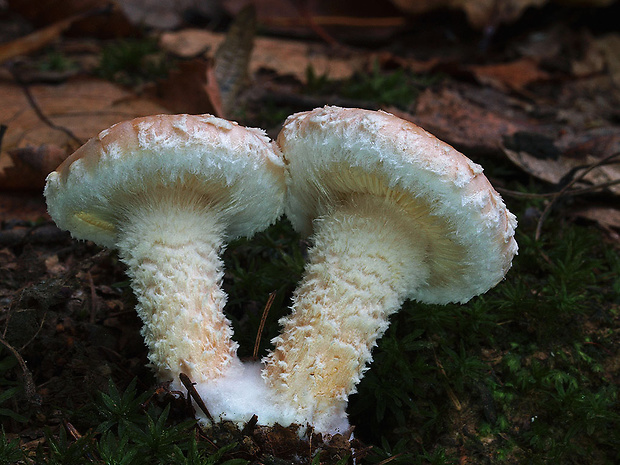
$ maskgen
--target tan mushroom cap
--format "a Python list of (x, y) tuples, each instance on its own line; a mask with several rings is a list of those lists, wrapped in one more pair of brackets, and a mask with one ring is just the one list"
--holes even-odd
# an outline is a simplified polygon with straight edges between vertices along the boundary
[(118, 123), (87, 142), (48, 176), (45, 191), (49, 213), (60, 228), (71, 231), (74, 237), (93, 241), (103, 246), (114, 247), (117, 231), (116, 223), (118, 212), (127, 207), (133, 197), (150, 190), (176, 186), (180, 189), (207, 196), (225, 218), (227, 237), (249, 236), (273, 223), (281, 213), (285, 188), (282, 159), (279, 150), (266, 136), (263, 130), (242, 127), (235, 123), (209, 115), (154, 115)]
[(428, 303), (466, 302), (474, 296), (485, 292), (503, 279), (517, 250), (514, 232), (517, 224), (515, 216), (508, 211), (501, 198), (483, 174), (482, 168), (453, 148), (417, 126), (388, 113), (330, 106), (289, 116), (277, 140), (288, 165), (288, 188), (285, 212), (295, 228), (305, 234), (312, 234), (314, 220), (327, 213), (331, 205), (345, 201), (353, 195), (368, 194), (390, 198), (414, 223), (410, 236), (402, 240), (417, 241), (423, 234), (430, 245), (426, 251), (425, 262), (430, 268), (430, 279), (413, 293), (405, 297)]

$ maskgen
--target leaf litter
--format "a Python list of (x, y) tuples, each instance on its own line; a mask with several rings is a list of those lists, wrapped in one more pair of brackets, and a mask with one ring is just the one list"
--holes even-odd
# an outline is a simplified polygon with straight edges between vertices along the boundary
[[(444, 2), (453, 13), (437, 14), (437, 2), (395, 1), (387, 17), (354, 2), (342, 2), (343, 15), (331, 16), (326, 2), (309, 2), (305, 11), (291, 10), (286, 22), (276, 13), (286, 10), (259, 0), (256, 18), (240, 15), (224, 28), (192, 24), (175, 8), (176, 30), (143, 30), (120, 10), (101, 12), (102, 2), (85, 12), (77, 1), (65, 2), (62, 12), (46, 17), (46, 1), (28, 13), (31, 0), (9, 1), (1, 11), (2, 19), (20, 11), (31, 24), (31, 33), (0, 44), (0, 123), (5, 130), (0, 141), (0, 293), (3, 342), (22, 360), (32, 359), (33, 351), (43, 354), (34, 362), (20, 365), (28, 388), (27, 401), (43, 401), (37, 424), (21, 434), (41, 442), (42, 424), (60, 428), (54, 412), (44, 407), (69, 396), (75, 404), (88, 402), (87, 392), (104, 391), (110, 375), (127, 383), (130, 378), (150, 379), (131, 295), (122, 284), (126, 279), (113, 254), (101, 251), (89, 243), (76, 243), (49, 223), (41, 193), (46, 174), (83, 142), (116, 122), (154, 113), (212, 113), (264, 128), (274, 135), (286, 114), (335, 102), (341, 89), (352, 86), (360, 76), (370, 76), (378, 63), (381, 73), (403, 72), (442, 76), (421, 88), (412, 101), (388, 106), (350, 97), (347, 104), (385, 109), (426, 128), (475, 159), (511, 163), (520, 174), (542, 182), (543, 193), (516, 192), (504, 187), (511, 182), (498, 175), (494, 180), (504, 195), (543, 199), (536, 220), (541, 230), (549, 213), (599, 225), (609, 240), (618, 242), (620, 228), (619, 183), (620, 109), (620, 35), (612, 31), (580, 33), (540, 20), (531, 27), (527, 21), (549, 6), (547, 1), (513, 0), (496, 11), (494, 2)], [(93, 67), (102, 44), (109, 40), (102, 25), (116, 28), (120, 37), (154, 36), (170, 63), (167, 77), (133, 87), (98, 78)], [(276, 432), (260, 429), (235, 436), (241, 442), (254, 438), (245, 450), (289, 457), (306, 454), (287, 429)], [(68, 74), (56, 74), (52, 83), (38, 67), (49, 51), (77, 41), (84, 45), (62, 55), (78, 65)], [(318, 444), (335, 464), (351, 444)], [(228, 2), (217, 10), (217, 20), (241, 9), (244, 2)], [(439, 43), (419, 38), (437, 36), (433, 24), (440, 24), (444, 35)], [(458, 36), (466, 26), (454, 20), (462, 13), (474, 31)], [(364, 42), (358, 24), (374, 24)], [(611, 2), (594, 2), (587, 6), (604, 10)], [(142, 2), (133, 0), (130, 6), (139, 13)], [(83, 15), (97, 15), (97, 22), (84, 21)], [(330, 91), (307, 92), (310, 85)], [(265, 107), (277, 115), (266, 118)], [(511, 24), (519, 33), (506, 32)]]

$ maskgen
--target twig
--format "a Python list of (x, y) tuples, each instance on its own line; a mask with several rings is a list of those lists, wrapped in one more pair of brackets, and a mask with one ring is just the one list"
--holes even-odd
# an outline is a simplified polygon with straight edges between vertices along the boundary
[(385, 459), (375, 465), (384, 465), (398, 458), (404, 454), (402, 452)]
[(0, 337), (0, 341), (14, 356), (17, 360), (21, 368), (24, 379), (24, 387), (27, 397), (32, 404), (39, 406), (42, 404), (42, 400), (40, 396), (36, 391), (36, 387), (31, 373), (27, 367), (25, 361), (18, 351), (1, 336)]
[(566, 195), (570, 188), (577, 182), (581, 180), (590, 172), (596, 168), (606, 163), (610, 160), (620, 155), (620, 152), (616, 152), (592, 164), (581, 173), (569, 182), (558, 192), (552, 198), (543, 211), (538, 221), (535, 235), (535, 239), (537, 242), (540, 238), (543, 224), (553, 207), (559, 199)]
[(20, 352), (24, 350), (30, 344), (35, 340), (41, 331), (44, 325), (47, 314), (47, 310), (46, 309), (41, 319), (39, 326), (31, 338), (22, 345), (19, 350)]
[(179, 377), (182, 383), (188, 391), (188, 395), (195, 401), (198, 406), (203, 412), (211, 422), (213, 422), (213, 418), (208, 409), (206, 405), (196, 390), (193, 384), (188, 375), (184, 373), (180, 373)]
[(253, 360), (256, 360), (258, 356), (259, 348), (267, 317), (267, 316), (272, 305), (276, 295), (276, 291), (272, 291), (269, 295), (267, 302), (263, 311), (254, 346), (253, 354), (252, 356)]
[(255, 413), (242, 429), (241, 434), (244, 436), (249, 436), (254, 429), (255, 427), (258, 422), (258, 417)]
[[(542, 193), (541, 194), (521, 192), (498, 187), (496, 189), (500, 194), (512, 197), (519, 198), (537, 199), (538, 198), (543, 199), (548, 198), (552, 198), (558, 195), (558, 192)], [(616, 185), (620, 184), (620, 179), (616, 180), (610, 181), (604, 183), (593, 185), (588, 187), (580, 188), (568, 191), (564, 194), (567, 196), (576, 196), (600, 190)]]

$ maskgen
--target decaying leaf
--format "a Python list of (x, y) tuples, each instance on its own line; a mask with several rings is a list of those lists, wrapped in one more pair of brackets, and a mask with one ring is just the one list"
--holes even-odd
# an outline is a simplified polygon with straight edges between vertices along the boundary
[(33, 146), (20, 148), (4, 152), (0, 152), (0, 189), (5, 190), (18, 190), (25, 189), (40, 190), (44, 187), (46, 175), (53, 170), (67, 157), (67, 152), (58, 146), (46, 144), (38, 147)]
[[(254, 43), (254, 47), (249, 65), (249, 72), (251, 76), (261, 69), (273, 70), (280, 75), (291, 75), (304, 84), (307, 80), (307, 71), (310, 66), (317, 76), (323, 76), (335, 80), (342, 80), (350, 78), (354, 73), (364, 70), (369, 61), (369, 55), (360, 53), (342, 53), (336, 54), (329, 51), (329, 47), (323, 44), (312, 43), (294, 40), (256, 37)], [(186, 58), (204, 55), (212, 57), (224, 39), (224, 35), (200, 29), (185, 29), (177, 32), (162, 33), (160, 43), (163, 49), (178, 56)]]
[(620, 195), (620, 184), (612, 184), (620, 180), (620, 165), (619, 160), (612, 160), (608, 163), (601, 163), (604, 159), (616, 154), (620, 148), (620, 137), (611, 143), (616, 149), (597, 156), (590, 151), (580, 152), (580, 156), (567, 156), (566, 152), (560, 152), (555, 156), (534, 156), (531, 151), (515, 150), (505, 147), (504, 152), (510, 160), (526, 172), (537, 178), (556, 185), (568, 182), (576, 177), (581, 176), (580, 182), (575, 184), (575, 188), (600, 187), (616, 195)]
[(600, 206), (589, 206), (587, 207), (580, 208), (571, 212), (571, 216), (592, 221), (606, 228), (611, 228), (620, 230), (620, 210), (615, 208)]
[(480, 83), (484, 85), (489, 85), (503, 91), (511, 90), (519, 92), (522, 92), (529, 84), (549, 79), (550, 75), (546, 72), (541, 70), (537, 62), (529, 58), (523, 58), (518, 60), (507, 63), (476, 65), (470, 66), (469, 69)]
[(217, 84), (213, 70), (212, 60), (196, 58), (179, 64), (176, 70), (171, 71), (166, 79), (146, 88), (144, 92), (172, 113), (186, 113), (195, 114), (210, 113), (222, 117), (224, 114)]
[(41, 49), (56, 39), (75, 22), (78, 20), (83, 19), (84, 15), (75, 15), (52, 24), (28, 35), (0, 45), (0, 64), (15, 57), (28, 54)]
[(23, 87), (11, 82), (0, 82), (0, 124), (5, 125), (7, 129), (2, 140), (2, 156), (16, 150), (31, 147), (55, 147), (69, 154), (81, 144), (104, 129), (120, 121), (151, 114), (168, 113), (167, 109), (145, 98), (138, 98), (128, 91), (114, 84), (98, 79), (77, 79), (53, 86), (40, 84), (28, 86), (28, 96)]
[[(494, 94), (481, 95), (481, 100), (486, 99), (487, 107), (466, 97), (457, 88), (445, 88), (437, 90), (428, 89), (421, 93), (417, 101), (415, 111), (411, 116), (390, 107), (390, 111), (423, 127), (442, 139), (464, 151), (491, 154), (498, 153), (502, 144), (503, 136), (515, 133), (526, 128), (528, 124), (520, 121), (519, 117), (512, 114), (512, 110), (498, 102), (498, 110), (491, 107)], [(481, 88), (479, 92), (485, 91)]]

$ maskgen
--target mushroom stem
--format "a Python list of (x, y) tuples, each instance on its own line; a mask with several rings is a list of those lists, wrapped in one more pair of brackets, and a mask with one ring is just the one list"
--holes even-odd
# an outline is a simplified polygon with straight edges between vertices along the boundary
[(316, 430), (329, 433), (344, 432), (348, 424), (345, 411), (349, 395), (356, 392), (356, 386), (372, 359), (371, 350), (387, 328), (389, 315), (397, 311), (412, 289), (418, 288), (427, 281), (429, 270), (424, 263), (428, 241), (423, 236), (415, 243), (405, 239), (415, 228), (399, 206), (366, 194), (357, 194), (340, 203), (315, 220), (313, 243), (303, 278), (294, 295), (291, 315), (280, 320), (284, 327), (281, 335), (274, 339), (275, 349), (265, 360), (266, 366), (263, 375), (287, 406), (297, 406), (298, 416), (295, 422), (312, 424)]
[(144, 324), (142, 333), (149, 352), (148, 357), (160, 381), (173, 380), (179, 386), (179, 373), (186, 373), (193, 382), (211, 381), (223, 376), (226, 371), (239, 362), (236, 353), (238, 344), (232, 340), (232, 329), (223, 312), (227, 294), (221, 289), (223, 263), (218, 254), (223, 250), (224, 227), (220, 212), (211, 206), (206, 196), (160, 190), (153, 193), (135, 196), (130, 203), (141, 208), (126, 208), (122, 214), (118, 235), (119, 256), (128, 267), (127, 273), (138, 301), (137, 311)]

